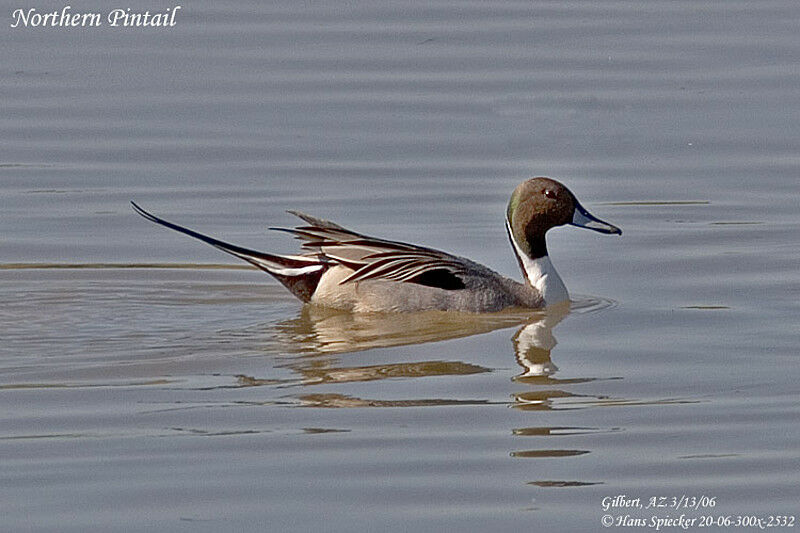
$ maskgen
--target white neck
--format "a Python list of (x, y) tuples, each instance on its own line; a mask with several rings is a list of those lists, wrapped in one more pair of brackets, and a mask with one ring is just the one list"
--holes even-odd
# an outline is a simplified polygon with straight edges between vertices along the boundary
[(569, 300), (569, 295), (563, 281), (550, 260), (548, 255), (534, 259), (530, 257), (521, 250), (511, 232), (509, 224), (509, 234), (517, 255), (520, 259), (524, 270), (524, 274), (529, 284), (538, 290), (547, 306)]
[(525, 269), (525, 274), (530, 284), (534, 287), (539, 290), (547, 306), (569, 300), (569, 295), (564, 283), (547, 255), (536, 259), (531, 259), (523, 255), (523, 262)]

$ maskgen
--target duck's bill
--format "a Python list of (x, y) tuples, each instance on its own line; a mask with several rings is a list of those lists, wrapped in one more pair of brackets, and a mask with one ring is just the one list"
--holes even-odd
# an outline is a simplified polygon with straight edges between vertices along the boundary
[(590, 213), (582, 206), (576, 202), (573, 218), (570, 224), (602, 233), (607, 234), (614, 234), (621, 235), (621, 229), (613, 225), (603, 221), (597, 218)]

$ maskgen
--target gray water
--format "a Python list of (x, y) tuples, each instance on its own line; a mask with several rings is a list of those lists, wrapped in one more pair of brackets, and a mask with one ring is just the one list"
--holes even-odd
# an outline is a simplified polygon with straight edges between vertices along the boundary
[[(312, 3), (196, 2), (183, 6), (172, 28), (10, 28), (12, 8), (62, 9), (63, 3), (0, 8), (0, 467), (0, 530), (15, 531), (603, 531), (602, 518), (713, 517), (715, 530), (733, 529), (725, 517), (800, 515), (800, 362), (798, 325), (800, 290), (800, 5), (793, 1)], [(520, 278), (503, 226), (505, 203), (516, 184), (534, 174), (562, 180), (594, 214), (623, 228), (621, 239), (568, 227), (551, 231), (548, 248), (573, 297), (572, 309), (482, 316), (352, 316), (305, 308), (271, 278), (196, 241), (148, 223), (129, 209), (129, 199), (170, 220), (251, 248), (293, 253), (297, 243), (267, 227), (295, 224), (285, 209), (300, 209), (366, 233), (453, 251)], [(603, 499), (620, 495), (641, 499), (643, 507), (602, 509)], [(644, 508), (652, 497), (697, 499), (667, 508)], [(72, 6), (73, 12), (110, 10), (98, 3)], [(173, 6), (148, 2), (130, 8), (162, 10)]]

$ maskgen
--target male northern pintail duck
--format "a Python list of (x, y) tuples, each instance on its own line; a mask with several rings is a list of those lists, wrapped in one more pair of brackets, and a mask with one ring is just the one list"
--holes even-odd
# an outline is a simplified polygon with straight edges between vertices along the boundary
[(397, 312), (431, 310), (447, 310), (471, 312), (493, 312), (515, 307), (540, 308), (568, 300), (566, 287), (548, 257), (545, 234), (553, 227), (569, 224), (608, 234), (622, 234), (620, 229), (591, 215), (565, 186), (552, 179), (537, 177), (521, 183), (512, 194), (507, 208), (506, 229), (524, 277), (523, 284), (505, 277), (476, 262), (430, 248), (372, 237), (350, 231), (337, 224), (295, 211), (288, 211), (307, 223), (294, 229), (270, 228), (290, 233), (303, 242), (301, 255), (279, 255), (260, 252), (224, 242), (156, 217), (132, 202), (135, 211), (151, 221), (194, 237), (248, 262), (272, 275), (302, 301), (328, 307), (358, 312)]

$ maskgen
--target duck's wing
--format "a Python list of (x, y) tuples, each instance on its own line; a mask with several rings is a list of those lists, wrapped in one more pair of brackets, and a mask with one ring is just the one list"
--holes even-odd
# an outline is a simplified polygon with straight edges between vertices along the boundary
[(354, 232), (332, 222), (320, 219), (295, 211), (288, 211), (304, 220), (309, 225), (292, 228), (270, 228), (292, 234), (303, 241), (302, 247), (310, 255), (320, 255), (329, 260), (343, 265), (355, 271), (339, 283), (344, 283), (371, 280), (381, 280), (413, 283), (450, 290), (465, 289), (465, 280), (475, 269), (475, 265), (467, 260), (438, 250), (406, 243), (372, 237)]

